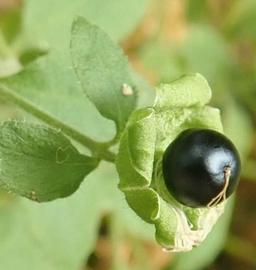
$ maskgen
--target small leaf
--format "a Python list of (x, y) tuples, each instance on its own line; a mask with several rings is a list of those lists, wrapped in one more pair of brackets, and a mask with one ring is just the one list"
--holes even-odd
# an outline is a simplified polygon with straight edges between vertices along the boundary
[(80, 154), (63, 134), (59, 131), (42, 126), (29, 124), (24, 122), (6, 121), (0, 127), (0, 155), (1, 159), (0, 168), (0, 185), (7, 190), (18, 194), (39, 202), (44, 201), (48, 201), (63, 197), (69, 196), (78, 188), (84, 177), (92, 171), (97, 166), (98, 162), (91, 158)]
[(209, 102), (211, 98), (211, 90), (206, 79), (202, 75), (198, 74), (194, 74), (192, 75), (188, 75), (184, 76), (174, 81), (170, 84), (163, 84), (159, 86), (156, 90), (157, 92), (157, 96), (155, 106), (156, 108), (173, 107), (188, 107), (198, 105), (202, 106)]
[(120, 48), (115, 45), (111, 40), (109, 36), (96, 26), (89, 24), (83, 17), (79, 17), (74, 20), (72, 27), (71, 48), (71, 53), (74, 69), (76, 73), (84, 91), (88, 97), (95, 105), (101, 114), (105, 117), (115, 121), (119, 129), (123, 128), (130, 114), (135, 107), (136, 99), (136, 90), (131, 80), (130, 71), (126, 57), (123, 54)]

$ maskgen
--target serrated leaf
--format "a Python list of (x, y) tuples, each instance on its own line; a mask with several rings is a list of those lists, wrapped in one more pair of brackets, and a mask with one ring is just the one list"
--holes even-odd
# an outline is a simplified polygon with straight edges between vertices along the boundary
[[(101, 114), (105, 117), (115, 121), (119, 129), (123, 128), (130, 114), (135, 107), (136, 99), (136, 90), (131, 79), (128, 62), (122, 52), (101, 29), (96, 26), (92, 25), (82, 17), (77, 17), (74, 21), (72, 26), (71, 51), (73, 66), (84, 91), (88, 97), (95, 105)], [(126, 93), (126, 87), (130, 91)]]
[(24, 122), (6, 121), (0, 127), (0, 155), (1, 159), (0, 168), (0, 185), (7, 190), (36, 201), (48, 201), (68, 196), (76, 190), (86, 175), (96, 168), (98, 161), (84, 155), (81, 155), (65, 136), (60, 132), (47, 127), (36, 125), (32, 125)]

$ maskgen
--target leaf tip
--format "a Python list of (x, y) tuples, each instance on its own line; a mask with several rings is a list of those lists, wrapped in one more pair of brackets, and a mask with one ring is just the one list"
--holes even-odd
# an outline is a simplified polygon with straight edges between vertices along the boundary
[[(87, 19), (82, 16), (78, 15), (76, 15), (73, 20), (72, 23), (71, 29), (71, 33), (76, 33), (77, 29), (80, 25), (82, 25), (86, 27), (87, 26), (91, 24), (87, 21)], [(72, 39), (71, 40), (72, 42)]]

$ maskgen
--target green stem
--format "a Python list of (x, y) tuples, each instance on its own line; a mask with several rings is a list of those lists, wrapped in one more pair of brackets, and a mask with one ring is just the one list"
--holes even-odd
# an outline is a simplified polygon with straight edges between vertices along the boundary
[(25, 111), (30, 114), (34, 116), (47, 124), (59, 129), (68, 136), (86, 147), (96, 156), (100, 158), (110, 162), (114, 162), (115, 158), (115, 154), (106, 149), (109, 147), (109, 143), (101, 143), (97, 142), (75, 129), (56, 118), (52, 115), (43, 111), (36, 106), (31, 102), (13, 91), (9, 90), (6, 86), (0, 85), (0, 97), (7, 101), (12, 103), (18, 106)]

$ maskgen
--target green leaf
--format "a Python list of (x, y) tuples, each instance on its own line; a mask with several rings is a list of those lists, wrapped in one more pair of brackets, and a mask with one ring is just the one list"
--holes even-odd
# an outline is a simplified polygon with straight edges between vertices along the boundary
[(43, 110), (53, 115), (64, 122), (80, 131), (85, 133), (96, 140), (110, 140), (114, 135), (114, 124), (102, 118), (96, 109), (84, 95), (81, 90), (77, 82), (73, 70), (68, 67), (68, 62), (64, 54), (61, 58), (61, 52), (54, 51), (47, 56), (41, 58), (27, 66), (24, 70), (16, 75), (5, 79), (1, 81), (5, 86), (21, 95)]
[(162, 84), (156, 89), (157, 95), (155, 104), (155, 108), (158, 109), (160, 108), (161, 110), (166, 107), (181, 107), (200, 106), (204, 105), (210, 101), (211, 97), (211, 90), (206, 79), (202, 75), (198, 74), (193, 74), (191, 75), (187, 75), (180, 78), (174, 81), (170, 84)]
[(123, 128), (132, 110), (134, 109), (136, 101), (136, 94), (134, 86), (131, 79), (128, 63), (122, 52), (100, 28), (92, 25), (82, 17), (77, 17), (74, 21), (72, 26), (71, 49), (71, 53), (74, 69), (76, 73), (84, 91), (88, 97), (95, 105), (101, 114), (105, 117), (115, 121), (119, 129)]
[(28, 124), (24, 122), (8, 121), (2, 124), (0, 128), (0, 154), (1, 158), (0, 171), (0, 185), (7, 190), (36, 201), (49, 201), (54, 199), (68, 196), (77, 190), (84, 177), (97, 167), (98, 161), (91, 158), (80, 154), (78, 152), (70, 142), (61, 132), (42, 126)]
[[(24, 7), (24, 31), (21, 39), (26, 41), (26, 48), (31, 48), (31, 43), (33, 48), (48, 48), (49, 53), (46, 57), (42, 57), (26, 67), (24, 71), (4, 81), (7, 86), (11, 89), (26, 97), (42, 109), (52, 114), (66, 123), (87, 134), (96, 140), (106, 141), (113, 138), (115, 130), (114, 124), (110, 121), (101, 117), (97, 110), (85, 96), (82, 92), (81, 87), (73, 70), (68, 48), (70, 39), (70, 29), (72, 21), (75, 15), (79, 14), (84, 16), (88, 15), (93, 22), (97, 23), (97, 15), (98, 5), (94, 7), (95, 1), (91, 0), (85, 1), (75, 0), (71, 2), (67, 0), (57, 0), (53, 3), (49, 0), (27, 0)], [(120, 16), (118, 27), (126, 21), (120, 22), (128, 9), (131, 13), (130, 22), (134, 19), (133, 15), (141, 13), (140, 8), (144, 9), (146, 5), (146, 0), (138, 2), (133, 0), (134, 4), (130, 7), (130, 1), (124, 0), (109, 0), (111, 1), (101, 3), (102, 10), (111, 9), (112, 2), (115, 7), (116, 16), (109, 16), (105, 13), (104, 25), (100, 24), (102, 28), (108, 20), (108, 33), (113, 36), (120, 38), (118, 32), (110, 32), (116, 24), (117, 16)], [(144, 94), (144, 89), (148, 90), (148, 86), (136, 81), (139, 86), (139, 98), (145, 102), (151, 98)], [(21, 60), (27, 61), (31, 61), (31, 50), (28, 56), (24, 50)], [(141, 91), (144, 96), (141, 98)], [(122, 12), (118, 11), (122, 8)], [(103, 20), (102, 16), (99, 20)]]

